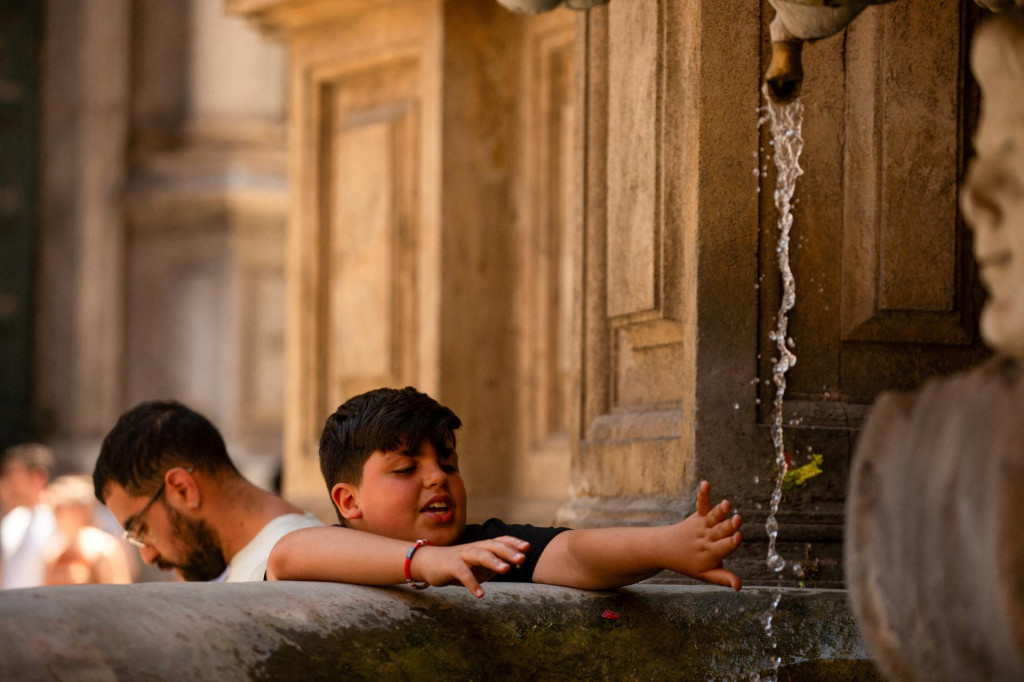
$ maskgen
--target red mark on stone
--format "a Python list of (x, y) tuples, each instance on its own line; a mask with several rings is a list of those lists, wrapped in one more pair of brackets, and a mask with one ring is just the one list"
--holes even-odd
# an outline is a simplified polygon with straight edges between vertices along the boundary
[(615, 620), (619, 618), (620, 614), (614, 611), (610, 610), (605, 610), (601, 615), (602, 618), (609, 620)]

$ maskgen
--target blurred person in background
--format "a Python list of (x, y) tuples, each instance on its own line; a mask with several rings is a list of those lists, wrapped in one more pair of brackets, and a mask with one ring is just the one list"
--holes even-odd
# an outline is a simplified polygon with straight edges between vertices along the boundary
[(39, 443), (27, 443), (9, 447), (0, 454), (0, 514), (4, 515), (0, 523), (0, 588), (34, 587), (44, 584), (46, 552), (56, 533), (55, 517), (45, 498), (45, 491), (54, 460), (52, 450)]
[(124, 584), (132, 582), (129, 562), (122, 542), (112, 535), (92, 525), (95, 503), (91, 477), (84, 475), (58, 477), (49, 485), (47, 493), (56, 522), (56, 534), (48, 549), (45, 573), (45, 585), (70, 585), (112, 583)]

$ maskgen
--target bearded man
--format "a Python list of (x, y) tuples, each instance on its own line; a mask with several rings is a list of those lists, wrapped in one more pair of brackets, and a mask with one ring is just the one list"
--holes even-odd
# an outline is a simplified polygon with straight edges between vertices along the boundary
[(262, 581), (270, 551), (281, 536), (300, 528), (321, 525), (315, 517), (243, 478), (231, 461), (220, 433), (205, 417), (176, 402), (144, 402), (123, 415), (104, 440), (93, 474), (95, 496), (106, 505), (123, 527), (125, 538), (138, 548), (144, 561), (166, 570), (175, 569), (187, 581), (209, 581), (220, 577), (227, 568), (226, 582)]

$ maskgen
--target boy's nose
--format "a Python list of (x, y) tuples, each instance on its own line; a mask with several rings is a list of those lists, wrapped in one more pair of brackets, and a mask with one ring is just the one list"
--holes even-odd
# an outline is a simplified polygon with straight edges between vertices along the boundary
[(423, 467), (424, 475), (424, 483), (425, 487), (442, 486), (447, 480), (447, 474), (436, 462)]

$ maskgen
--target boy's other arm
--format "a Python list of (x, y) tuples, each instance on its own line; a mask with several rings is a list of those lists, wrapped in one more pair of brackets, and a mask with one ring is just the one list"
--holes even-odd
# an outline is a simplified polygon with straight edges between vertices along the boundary
[[(376, 586), (390, 585), (405, 582), (404, 568), (406, 555), (412, 543), (344, 527), (315, 527), (296, 530), (282, 537), (274, 547), (268, 560), (267, 580), (292, 580), (325, 581)], [(416, 551), (410, 564), (410, 572), (414, 580), (437, 586), (461, 583), (476, 596), (484, 596), (480, 583), (497, 573), (506, 573), (512, 564), (521, 564), (525, 557), (523, 553), (530, 545), (509, 535), (495, 539), (449, 547), (423, 546)]]
[(739, 530), (742, 522), (738, 515), (729, 516), (730, 506), (727, 500), (712, 508), (710, 502), (710, 486), (703, 482), (698, 493), (696, 512), (682, 522), (667, 526), (564, 531), (550, 542), (539, 559), (534, 574), (534, 582), (588, 589), (607, 589), (632, 584), (650, 577), (666, 568), (697, 579), (739, 590), (741, 583), (739, 577), (722, 567), (722, 560), (734, 551), (741, 541)]

